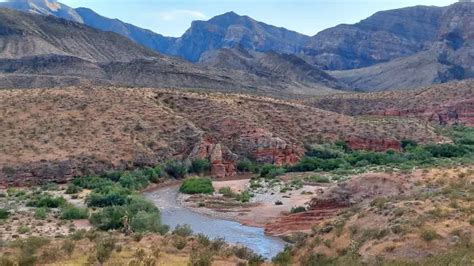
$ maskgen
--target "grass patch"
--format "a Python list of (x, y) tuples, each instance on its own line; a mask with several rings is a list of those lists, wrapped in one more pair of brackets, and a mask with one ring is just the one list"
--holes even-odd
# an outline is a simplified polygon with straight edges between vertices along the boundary
[(181, 193), (190, 194), (212, 194), (214, 191), (214, 187), (213, 187), (211, 179), (207, 178), (190, 178), (185, 180), (184, 181), (179, 190)]

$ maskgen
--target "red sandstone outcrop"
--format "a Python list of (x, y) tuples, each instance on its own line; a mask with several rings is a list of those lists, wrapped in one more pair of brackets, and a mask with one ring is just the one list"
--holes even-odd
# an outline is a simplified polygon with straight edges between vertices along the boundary
[(458, 101), (459, 102), (445, 104), (436, 108), (432, 107), (412, 109), (400, 109), (392, 108), (381, 111), (376, 112), (372, 113), (375, 115), (388, 116), (401, 116), (399, 117), (407, 116), (407, 117), (411, 116), (438, 123), (438, 124), (443, 125), (463, 124), (469, 126), (474, 126), (474, 99), (466, 99), (468, 100)]
[(298, 146), (290, 144), (284, 140), (263, 129), (253, 129), (255, 130), (250, 130), (240, 135), (239, 145), (248, 152), (249, 156), (259, 163), (265, 163), (274, 164), (279, 166), (296, 164), (304, 154), (304, 150)]
[(210, 161), (211, 167), (211, 175), (214, 177), (220, 178), (232, 176), (236, 175), (236, 170), (235, 166), (238, 156), (231, 152), (228, 148), (224, 146), (219, 143), (214, 142), (209, 139), (203, 139), (193, 150), (190, 155), (190, 158), (197, 158), (206, 159)]
[(348, 147), (354, 150), (367, 150), (380, 152), (389, 150), (400, 151), (401, 149), (401, 144), (399, 140), (393, 139), (378, 139), (365, 137), (355, 136), (350, 136), (346, 141)]

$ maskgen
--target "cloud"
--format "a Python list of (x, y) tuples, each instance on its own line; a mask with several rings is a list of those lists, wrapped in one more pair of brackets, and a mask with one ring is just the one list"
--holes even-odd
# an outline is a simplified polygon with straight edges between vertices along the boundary
[(158, 13), (159, 18), (162, 20), (168, 21), (172, 21), (184, 19), (201, 20), (207, 19), (208, 17), (203, 13), (199, 11), (193, 10), (184, 10), (179, 9), (175, 10), (166, 11)]

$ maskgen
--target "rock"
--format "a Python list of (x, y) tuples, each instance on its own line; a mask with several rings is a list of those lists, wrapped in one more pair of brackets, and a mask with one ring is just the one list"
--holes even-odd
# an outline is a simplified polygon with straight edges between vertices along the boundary
[(219, 143), (216, 143), (209, 138), (203, 138), (201, 142), (197, 144), (191, 153), (189, 157), (192, 158), (197, 158), (206, 159), (210, 161), (211, 167), (211, 174), (213, 177), (220, 178), (232, 176), (236, 175), (236, 170), (235, 166), (238, 156), (233, 153), (227, 148)]
[(366, 137), (350, 136), (346, 141), (347, 146), (354, 150), (367, 150), (380, 152), (389, 150), (400, 151), (401, 149), (401, 144), (399, 140), (393, 139), (374, 139)]
[(287, 165), (293, 165), (297, 163), (304, 154), (304, 150), (297, 146), (291, 145), (281, 138), (273, 136), (273, 134), (263, 129), (253, 129), (255, 130), (248, 131), (241, 135), (239, 143), (244, 149), (248, 151), (250, 157), (260, 163), (264, 163), (273, 164), (278, 166)]

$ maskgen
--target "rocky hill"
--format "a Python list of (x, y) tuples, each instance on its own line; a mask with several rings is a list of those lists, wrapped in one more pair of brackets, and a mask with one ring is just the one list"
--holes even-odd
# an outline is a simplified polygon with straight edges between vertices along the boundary
[(346, 85), (342, 83), (318, 68), (308, 63), (295, 55), (285, 54), (280, 54), (273, 52), (262, 53), (247, 50), (242, 47), (232, 48), (234, 49), (224, 48), (220, 50), (205, 53), (202, 55), (199, 63), (204, 65), (211, 66), (215, 68), (239, 70), (255, 74), (260, 77), (265, 77), (274, 80), (281, 80), (289, 83), (302, 84), (298, 86), (318, 86), (341, 89), (346, 88)]
[(458, 3), (445, 8), (439, 17), (434, 39), (425, 49), (410, 56), (400, 58), (384, 63), (365, 68), (343, 71), (332, 72), (333, 75), (353, 88), (364, 91), (398, 90), (400, 89), (415, 88), (435, 84), (444, 83), (449, 81), (466, 79), (474, 77), (474, 57), (472, 53), (474, 45), (473, 29), (474, 3)]
[(416, 117), (441, 124), (465, 124), (470, 126), (474, 126), (474, 80), (465, 80), (467, 81), (453, 82), (440, 85), (435, 85), (424, 88), (402, 92), (389, 92), (346, 94), (324, 97), (308, 100), (305, 103), (314, 107), (332, 111), (347, 115), (356, 116), (373, 115), (389, 117)]
[(258, 94), (271, 94), (281, 97), (295, 95), (315, 95), (323, 93), (335, 92), (330, 86), (338, 86), (334, 79), (320, 71), (310, 79), (300, 82), (296, 76), (283, 79), (275, 75), (265, 76), (246, 69), (236, 70), (197, 65), (180, 59), (164, 56), (141, 46), (115, 33), (99, 31), (78, 23), (49, 16), (43, 16), (6, 9), (0, 9), (0, 41), (5, 44), (0, 50), (0, 88), (19, 87), (23, 88), (65, 86), (84, 84), (93, 84), (102, 85), (111, 84), (128, 86), (192, 89), (207, 89), (237, 92), (250, 92)]
[(50, 16), (43, 16), (20, 12), (8, 9), (0, 9), (0, 38), (2, 45), (0, 49), (0, 58), (16, 59), (28, 56), (35, 56), (49, 54), (68, 55), (95, 62), (122, 61), (128, 61), (139, 58), (145, 58), (157, 56), (154, 52), (136, 44), (133, 42), (114, 33), (100, 31), (75, 22), (60, 19)]
[(132, 89), (94, 86), (88, 87), (58, 89), (0, 90), (0, 160), (5, 167), (0, 171), (0, 183), (13, 183), (17, 182), (32, 183), (48, 180), (64, 181), (78, 175), (93, 171), (98, 172), (113, 168), (122, 169), (135, 166), (152, 165), (172, 158), (181, 159), (197, 156), (212, 159), (214, 176), (225, 176), (235, 170), (235, 163), (242, 158), (252, 158), (262, 163), (289, 164), (295, 163), (303, 154), (305, 144), (345, 140), (351, 147), (379, 150), (399, 147), (401, 138), (406, 137), (423, 142), (436, 142), (444, 139), (436, 134), (430, 126), (415, 119), (407, 118), (368, 120), (355, 118), (302, 105), (275, 99), (251, 96), (214, 93), (196, 93), (151, 89)]

